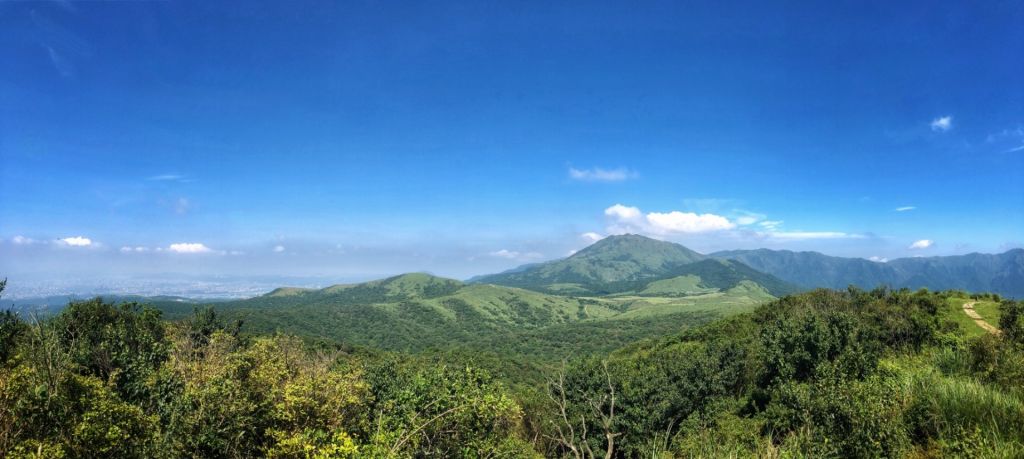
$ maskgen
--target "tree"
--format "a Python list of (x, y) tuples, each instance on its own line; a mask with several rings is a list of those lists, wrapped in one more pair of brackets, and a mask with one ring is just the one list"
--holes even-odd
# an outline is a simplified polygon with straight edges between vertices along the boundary
[(555, 434), (548, 437), (570, 452), (574, 458), (589, 459), (598, 457), (591, 445), (589, 424), (596, 423), (600, 430), (599, 434), (604, 440), (604, 459), (610, 459), (615, 454), (615, 439), (623, 434), (616, 429), (616, 389), (610, 374), (607, 361), (602, 361), (601, 366), (604, 389), (595, 392), (579, 390), (566, 382), (566, 370), (565, 365), (547, 382), (548, 396), (557, 409), (557, 418), (552, 421)]
[(999, 323), (1000, 329), (1004, 337), (1011, 343), (1024, 344), (1024, 310), (1024, 306), (1019, 302), (1011, 300), (1003, 300), (1000, 305), (1000, 316)]

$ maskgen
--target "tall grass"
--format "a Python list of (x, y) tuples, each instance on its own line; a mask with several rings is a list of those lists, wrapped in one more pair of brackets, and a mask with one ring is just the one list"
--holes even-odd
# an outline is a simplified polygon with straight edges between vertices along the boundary
[(919, 441), (937, 441), (949, 454), (963, 448), (975, 451), (989, 451), (992, 457), (1017, 457), (1024, 452), (1024, 400), (1019, 394), (984, 385), (971, 378), (942, 375), (934, 371), (907, 373), (903, 374), (903, 385), (909, 406), (906, 413), (908, 424), (914, 427)]

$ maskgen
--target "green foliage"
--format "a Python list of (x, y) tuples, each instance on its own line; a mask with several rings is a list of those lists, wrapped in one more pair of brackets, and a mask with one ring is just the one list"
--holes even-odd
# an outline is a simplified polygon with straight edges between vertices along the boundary
[(386, 456), (408, 456), (467, 457), (526, 455), (527, 445), (516, 437), (521, 421), (522, 413), (518, 405), (487, 372), (469, 367), (453, 368), (438, 363), (426, 365), (407, 361), (385, 360), (369, 369), (367, 377), (375, 404), (370, 408), (377, 414), (371, 435), (374, 454)]
[[(964, 312), (953, 305), (966, 297), (959, 292), (822, 290), (783, 298), (746, 313), (696, 327), (686, 326), (711, 321), (715, 314), (664, 314), (621, 320), (587, 318), (608, 300), (561, 298), (571, 309), (546, 295), (490, 286), (464, 286), (419, 275), (394, 278), (386, 284), (276, 293), (271, 302), (345, 294), (354, 289), (396, 300), (383, 310), (398, 309), (415, 324), (435, 330), (464, 320), (479, 328), (454, 329), (451, 339), (466, 338), (468, 345), (423, 350), (417, 354), (347, 353), (344, 347), (282, 334), (243, 334), (231, 315), (205, 308), (176, 323), (164, 322), (156, 311), (133, 304), (116, 306), (97, 300), (70, 304), (59, 316), (27, 325), (11, 314), (7, 320), (11, 346), (0, 370), (0, 453), (5, 457), (264, 457), (291, 458), (366, 457), (753, 457), (1016, 457), (1024, 453), (1024, 353), (1013, 327), (1019, 326), (1019, 303), (1002, 302), (1003, 334), (968, 335), (951, 317)], [(579, 340), (595, 341), (584, 354), (544, 373), (539, 370), (556, 355), (579, 348)], [(523, 329), (512, 333), (498, 324), (504, 320)], [(668, 336), (634, 343), (657, 332)], [(561, 320), (558, 325), (536, 326), (532, 324)]]
[(532, 447), (522, 439), (522, 410), (504, 386), (482, 371), (471, 367), (450, 368), (435, 362), (379, 361), (368, 374), (363, 361), (326, 347), (311, 348), (298, 338), (280, 335), (240, 338), (235, 327), (227, 326), (210, 310), (196, 310), (192, 318), (169, 326), (151, 310), (131, 305), (115, 306), (96, 300), (69, 305), (58, 317), (26, 327), (25, 337), (19, 340), (14, 365), (0, 367), (0, 454), (10, 457), (404, 457), (422, 455), (474, 457), (493, 455), (504, 457), (531, 456)]
[(28, 327), (24, 323), (20, 321), (17, 314), (9, 310), (0, 312), (0, 367), (14, 356), (14, 352), (17, 346), (17, 342), (26, 332)]
[[(11, 310), (5, 310), (0, 313), (0, 366), (3, 366), (9, 359), (13, 357), (17, 342), (20, 336), (23, 335), (27, 328), (18, 318), (17, 314)], [(6, 287), (7, 279), (0, 280), (0, 297)]]
[(810, 383), (788, 381), (773, 389), (772, 402), (761, 415), (765, 422), (763, 430), (769, 437), (786, 440), (794, 436), (803, 442), (809, 438), (798, 438), (802, 435), (809, 437), (810, 444), (801, 447), (811, 456), (879, 457), (898, 457), (907, 450), (910, 443), (904, 428), (902, 417), (902, 402), (891, 380), (877, 375), (864, 380), (850, 379), (838, 374), (828, 374)]
[(167, 347), (165, 341), (165, 323), (160, 319), (160, 311), (133, 303), (123, 303), (117, 307), (98, 299), (72, 303), (53, 320), (44, 326), (51, 327), (57, 334), (60, 347), (68, 353), (73, 363), (85, 373), (112, 383), (115, 388), (126, 400), (136, 402), (147, 398), (145, 381), (159, 366), (167, 356)]
[[(615, 456), (627, 457), (655, 455), (708, 456), (892, 457), (916, 454), (967, 454), (1020, 450), (1020, 386), (1021, 352), (1007, 340), (992, 336), (968, 343), (955, 330), (939, 326), (949, 312), (941, 295), (925, 291), (849, 289), (845, 291), (816, 291), (788, 297), (763, 306), (752, 314), (734, 317), (669, 338), (626, 348), (604, 361), (589, 360), (570, 364), (561, 376), (555, 372), (549, 388), (554, 414), (569, 413), (566, 417), (547, 414), (542, 435), (555, 439), (549, 448), (559, 454), (603, 448), (606, 433), (615, 436)], [(926, 365), (928, 361), (941, 362), (946, 371), (964, 376), (936, 376), (940, 370)], [(593, 432), (586, 438), (565, 439), (572, 426), (571, 432)], [(610, 416), (611, 393), (616, 401), (615, 416)]]
[(999, 327), (1006, 339), (1013, 343), (1024, 345), (1024, 305), (1020, 302), (1009, 300), (1003, 300), (1000, 304), (1000, 312)]

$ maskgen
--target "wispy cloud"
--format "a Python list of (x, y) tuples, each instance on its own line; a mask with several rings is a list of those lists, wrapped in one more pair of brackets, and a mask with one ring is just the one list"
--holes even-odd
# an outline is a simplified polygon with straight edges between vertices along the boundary
[(192, 206), (190, 201), (186, 198), (182, 197), (175, 201), (174, 206), (175, 213), (182, 215), (188, 213)]
[(589, 169), (577, 169), (571, 166), (568, 171), (569, 177), (574, 180), (592, 182), (619, 182), (635, 178), (639, 175), (637, 173), (626, 168), (608, 169), (604, 169), (596, 167)]
[(950, 130), (953, 126), (953, 116), (944, 116), (934, 119), (930, 124), (931, 130), (937, 132), (945, 132)]
[(48, 56), (51, 63), (60, 75), (66, 79), (74, 75), (74, 68), (70, 61), (65, 58), (52, 47), (48, 46), (46, 47)]
[(589, 243), (597, 242), (605, 237), (595, 232), (587, 232), (580, 235), (583, 240)]
[(11, 240), (12, 243), (18, 245), (28, 245), (35, 244), (37, 241), (31, 238), (20, 235), (15, 235)]
[(1001, 148), (1002, 153), (1012, 153), (1020, 151), (1024, 151), (1024, 125), (1019, 125), (1011, 129), (1004, 129), (1000, 131), (989, 134), (986, 138), (986, 143), (993, 144), (997, 148)]
[(176, 174), (160, 174), (162, 175), (157, 175), (145, 178), (150, 181), (183, 181), (187, 178), (185, 176)]
[(285, 251), (286, 250), (284, 246), (280, 245), (277, 245), (272, 248), (273, 252), (277, 253), (281, 253)]
[(762, 214), (739, 209), (734, 209), (733, 212), (734, 217), (733, 220), (736, 224), (745, 226), (754, 224), (765, 219), (766, 215)]
[(888, 258), (876, 256), (872, 256), (868, 258), (868, 260), (879, 263), (886, 263), (888, 260)]
[(675, 233), (699, 233), (726, 230), (735, 228), (736, 224), (730, 221), (725, 217), (713, 214), (698, 214), (690, 212), (671, 211), (666, 213), (651, 212), (646, 215), (647, 222), (655, 232), (664, 234)]
[(864, 239), (866, 236), (862, 234), (830, 231), (775, 231), (767, 233), (768, 238), (796, 241), (794, 240), (810, 240), (833, 239)]
[(501, 249), (487, 254), (492, 257), (502, 258), (512, 260), (537, 260), (543, 258), (543, 255), (537, 252), (524, 252), (526, 253), (505, 249)]
[(913, 243), (907, 248), (913, 250), (920, 250), (929, 248), (934, 245), (934, 241), (926, 239), (921, 239), (923, 240), (918, 240)]
[(894, 209), (897, 212), (903, 212), (915, 210), (917, 208), (914, 206), (905, 206), (901, 207), (898, 207)]

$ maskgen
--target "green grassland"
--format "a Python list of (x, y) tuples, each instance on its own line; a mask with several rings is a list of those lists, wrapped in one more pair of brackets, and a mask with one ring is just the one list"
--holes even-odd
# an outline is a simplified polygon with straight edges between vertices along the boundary
[[(746, 280), (727, 290), (700, 287), (699, 294), (685, 296), (676, 291), (670, 296), (629, 294), (583, 297), (555, 295), (517, 288), (485, 284), (467, 284), (420, 273), (414, 273), (366, 283), (334, 286), (319, 290), (281, 288), (261, 297), (215, 305), (228, 318), (242, 320), (244, 331), (255, 334), (279, 332), (362, 347), (403, 352), (433, 352), (463, 348), (485, 349), (499, 354), (517, 356), (537, 362), (554, 361), (569, 356), (609, 351), (634, 341), (679, 331), (723, 316), (746, 311), (774, 298), (764, 288)], [(699, 284), (700, 278), (686, 279), (690, 286)]]
[(994, 301), (986, 300), (976, 300), (963, 296), (955, 296), (945, 299), (945, 307), (942, 313), (943, 318), (951, 321), (957, 324), (966, 336), (973, 337), (984, 335), (986, 331), (976, 324), (974, 320), (967, 316), (963, 309), (963, 305), (968, 302), (976, 302), (974, 309), (985, 321), (994, 326), (998, 327), (999, 323), (999, 303)]
[(994, 301), (983, 301), (977, 301), (974, 307), (975, 311), (987, 322), (992, 325), (998, 327), (999, 323), (999, 303)]

